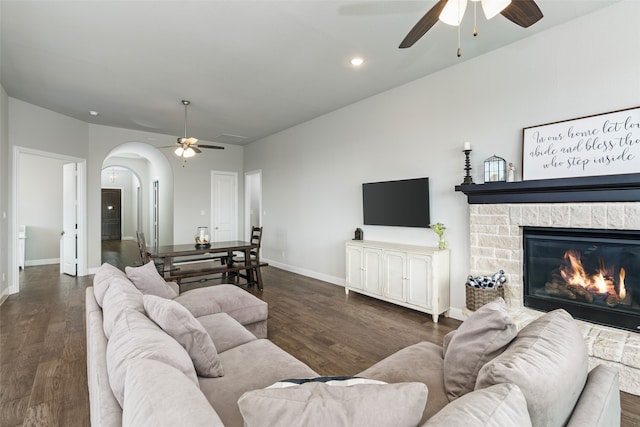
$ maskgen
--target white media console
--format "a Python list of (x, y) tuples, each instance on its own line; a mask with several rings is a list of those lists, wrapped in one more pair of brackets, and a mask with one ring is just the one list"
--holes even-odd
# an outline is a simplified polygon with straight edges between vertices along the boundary
[(396, 304), (431, 314), (436, 324), (441, 313), (447, 316), (450, 305), (449, 261), (450, 255), (448, 250), (441, 250), (437, 248), (381, 242), (352, 240), (346, 242), (346, 275), (345, 292), (353, 291)]

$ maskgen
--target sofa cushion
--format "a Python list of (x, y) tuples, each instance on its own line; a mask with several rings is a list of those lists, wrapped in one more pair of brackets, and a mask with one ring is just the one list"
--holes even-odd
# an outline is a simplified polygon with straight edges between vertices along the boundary
[(194, 427), (224, 427), (220, 419), (198, 387), (180, 371), (166, 364), (154, 360), (142, 359), (130, 362), (126, 376), (122, 426), (127, 427), (171, 427), (180, 425)]
[(145, 314), (142, 298), (142, 294), (128, 279), (117, 277), (111, 279), (111, 283), (105, 294), (103, 301), (103, 316), (104, 318), (103, 327), (106, 337), (110, 338), (114, 324), (124, 310), (128, 309), (132, 309)]
[(238, 404), (246, 427), (299, 426), (311, 427), (340, 426), (416, 426), (420, 419), (427, 399), (427, 387), (421, 383), (375, 384), (365, 384), (345, 385), (346, 381), (328, 382), (311, 381), (292, 386), (261, 389), (247, 392), (239, 399)]
[(206, 377), (218, 377), (224, 375), (223, 369), (219, 359), (217, 350), (211, 338), (196, 318), (185, 308), (175, 301), (152, 295), (143, 295), (144, 307), (149, 317), (180, 344), (185, 348), (192, 360), (197, 374)]
[(243, 426), (243, 421), (238, 406), (237, 401), (245, 392), (266, 387), (284, 378), (292, 378), (315, 377), (319, 375), (302, 362), (280, 348), (271, 341), (264, 339), (257, 339), (223, 352), (219, 353), (225, 372), (224, 377), (210, 378), (199, 378), (200, 388), (220, 417), (226, 426)]
[(171, 299), (176, 297), (178, 294), (164, 279), (158, 272), (153, 261), (149, 261), (149, 262), (139, 267), (125, 267), (126, 274), (138, 289), (144, 294), (155, 295), (159, 297)]
[(93, 280), (94, 294), (96, 300), (101, 307), (102, 307), (105, 294), (113, 278), (118, 277), (125, 279), (127, 279), (126, 275), (123, 271), (108, 263), (104, 263), (98, 270), (95, 275)]
[(360, 377), (375, 379), (389, 383), (410, 382), (423, 382), (428, 388), (428, 399), (423, 412), (422, 422), (431, 417), (449, 403), (444, 386), (443, 375), (443, 364), (442, 347), (430, 342), (420, 342), (400, 350), (356, 375)]
[(197, 386), (198, 381), (193, 364), (185, 349), (142, 313), (128, 309), (122, 312), (115, 323), (111, 337), (107, 343), (106, 361), (110, 386), (118, 402), (122, 407), (124, 400), (124, 392), (126, 371), (130, 362), (137, 359), (152, 359), (168, 364), (179, 370)]
[(479, 371), (486, 363), (502, 353), (509, 344), (517, 335), (517, 328), (507, 311), (504, 299), (500, 298), (481, 307), (464, 321), (450, 338), (444, 357), (444, 384), (450, 401), (474, 390), (477, 376)]
[(268, 315), (268, 304), (246, 291), (234, 285), (224, 284), (196, 289), (186, 291), (174, 299), (187, 308), (196, 318), (202, 316), (222, 312), (226, 313), (243, 325), (245, 325), (266, 320)]
[(588, 359), (586, 345), (583, 337), (575, 321), (566, 311), (559, 309), (545, 314), (522, 329), (507, 350), (486, 365), (481, 369), (476, 382), (476, 389), (486, 388), (498, 383), (512, 383), (518, 385), (526, 399), (533, 426), (562, 426), (566, 424), (582, 391), (586, 381), (588, 368)]
[(196, 318), (215, 344), (218, 354), (235, 347), (258, 339), (242, 325), (225, 313), (217, 313)]
[(459, 398), (445, 407), (425, 423), (422, 427), (496, 427), (513, 426), (524, 427), (531, 426), (531, 422), (527, 408), (527, 403), (520, 389), (515, 384), (498, 384), (485, 389), (474, 391)]

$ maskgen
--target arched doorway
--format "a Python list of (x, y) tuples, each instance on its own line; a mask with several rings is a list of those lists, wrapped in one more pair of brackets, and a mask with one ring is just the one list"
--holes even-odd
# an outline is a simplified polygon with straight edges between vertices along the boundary
[[(104, 200), (112, 201), (103, 204), (102, 209), (108, 214), (117, 209), (120, 215), (107, 215), (112, 222), (107, 223), (103, 214), (101, 221), (102, 235), (102, 261), (113, 263), (121, 267), (139, 262), (136, 240), (136, 231), (143, 231), (149, 244), (173, 244), (173, 173), (167, 158), (152, 145), (136, 142), (128, 142), (113, 149), (106, 157), (102, 164), (101, 186)], [(121, 258), (119, 251), (126, 251)]]

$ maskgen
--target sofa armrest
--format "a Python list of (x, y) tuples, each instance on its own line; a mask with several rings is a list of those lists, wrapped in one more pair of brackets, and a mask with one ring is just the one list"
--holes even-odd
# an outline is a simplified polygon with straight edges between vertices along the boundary
[(122, 425), (122, 410), (111, 390), (106, 363), (106, 355), (107, 339), (104, 333), (102, 311), (97, 303), (92, 287), (88, 287), (86, 291), (85, 303), (86, 311), (85, 315), (87, 340), (86, 344), (87, 356), (87, 379), (89, 396), (91, 427), (117, 427)]
[(620, 393), (617, 370), (608, 366), (603, 365), (599, 365), (592, 369), (589, 373), (586, 384), (575, 407), (567, 426), (568, 427), (611, 427), (620, 426), (621, 422), (621, 416)]

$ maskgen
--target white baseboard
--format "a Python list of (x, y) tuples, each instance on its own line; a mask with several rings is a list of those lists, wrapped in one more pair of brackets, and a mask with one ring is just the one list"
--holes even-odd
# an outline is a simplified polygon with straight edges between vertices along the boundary
[(1, 291), (3, 292), (0, 292), (0, 305), (2, 305), (7, 298), (8, 298), (9, 294), (8, 288)]
[(46, 259), (34, 260), (25, 261), (25, 266), (38, 266), (43, 265), (60, 264), (60, 259), (58, 258), (54, 258), (50, 259)]
[(345, 285), (345, 279), (324, 274), (313, 271), (292, 266), (268, 259), (262, 258), (262, 260), (277, 268), (294, 273), (320, 280), (336, 285), (344, 287)]
[(464, 314), (463, 309), (455, 307), (450, 307), (449, 312), (449, 317), (458, 320), (463, 321), (467, 318)]

